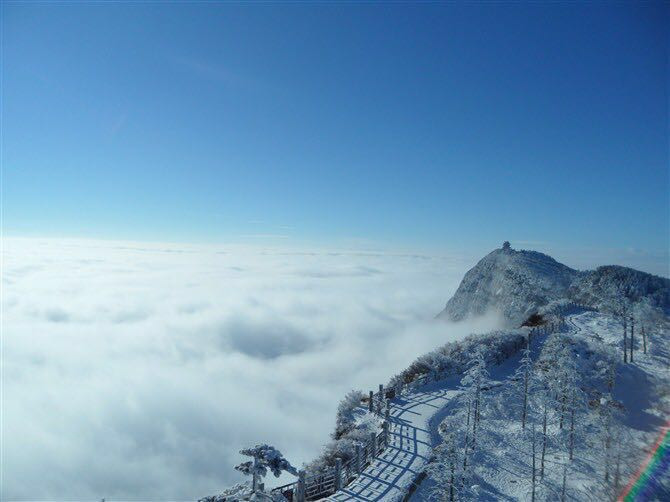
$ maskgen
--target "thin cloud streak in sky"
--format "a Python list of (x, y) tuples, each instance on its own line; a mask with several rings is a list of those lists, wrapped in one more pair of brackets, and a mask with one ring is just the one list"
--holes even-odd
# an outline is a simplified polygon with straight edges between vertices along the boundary
[(456, 288), (468, 258), (329, 250), (297, 250), (248, 246), (199, 246), (91, 241), (6, 239), (3, 276), (4, 416), (5, 463), (2, 499), (191, 499), (210, 494), (242, 478), (232, 467), (239, 461), (238, 449), (262, 441), (276, 444), (296, 465), (313, 459), (333, 428), (337, 403), (350, 388), (370, 389), (407, 365), (420, 354), (470, 331), (491, 328), (496, 321), (487, 319), (477, 326), (451, 326), (432, 319)]

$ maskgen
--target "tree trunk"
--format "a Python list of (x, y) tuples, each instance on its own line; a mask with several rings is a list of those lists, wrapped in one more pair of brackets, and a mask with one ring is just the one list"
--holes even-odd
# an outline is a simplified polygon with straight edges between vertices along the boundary
[(464, 447), (463, 464), (463, 471), (461, 479), (461, 486), (463, 486), (465, 482), (465, 478), (467, 466), (468, 444), (468, 440), (469, 430), (470, 429), (466, 428), (465, 443)]
[(606, 410), (605, 421), (605, 439), (604, 443), (605, 449), (605, 481), (606, 485), (609, 481), (610, 475), (611, 452), (612, 438), (612, 419), (611, 412), (609, 408), (609, 401), (608, 401)]
[(531, 501), (534, 502), (535, 500), (535, 495), (536, 473), (536, 465), (535, 430), (535, 426), (533, 423), (532, 438), (532, 476), (531, 480), (532, 484), (532, 492)]
[(528, 372), (527, 370), (524, 376), (524, 397), (523, 401), (522, 422), (522, 429), (525, 430), (525, 427), (527, 412), (528, 386)]
[(476, 443), (476, 434), (477, 426), (479, 418), (479, 390), (477, 390), (474, 406), (473, 417), (473, 433), (472, 442), (473, 450)]
[(647, 353), (646, 338), (646, 332), (644, 326), (642, 326), (642, 330), (643, 346), (643, 351), (645, 355)]
[(569, 452), (569, 459), (573, 461), (574, 441), (574, 414), (575, 416), (574, 405), (575, 404), (573, 401), (573, 405), (571, 408), (571, 418), (570, 429)]
[(258, 485), (258, 477), (257, 473), (258, 465), (258, 459), (255, 455), (254, 457), (253, 464), (253, 468), (254, 470), (252, 474), (252, 493), (256, 493)]
[(627, 322), (624, 314), (623, 323), (623, 335), (624, 333), (623, 342), (623, 347), (624, 363), (628, 363), (627, 356)]
[(450, 502), (454, 502), (454, 479), (455, 471), (454, 456), (453, 456), (455, 452), (452, 450), (451, 454), (452, 454), (450, 462), (450, 484), (449, 493), (450, 491), (449, 498)]
[(631, 322), (630, 343), (630, 363), (634, 362), (634, 319), (635, 318), (631, 317)]
[(564, 463), (563, 477), (562, 480), (561, 498), (561, 502), (565, 502), (566, 489), (567, 469), (567, 463)]
[(547, 405), (545, 401), (543, 412), (543, 440), (541, 456), (540, 477), (543, 478), (544, 472), (544, 467), (546, 450), (547, 442)]
[(617, 452), (615, 471), (614, 486), (614, 493), (618, 495), (619, 491), (620, 479), (620, 456), (621, 454), (619, 449)]

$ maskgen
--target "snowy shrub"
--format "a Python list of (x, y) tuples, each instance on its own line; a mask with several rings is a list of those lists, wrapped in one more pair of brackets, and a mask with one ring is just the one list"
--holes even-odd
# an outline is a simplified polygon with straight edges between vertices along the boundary
[(240, 502), (244, 501), (257, 502), (261, 501), (266, 502), (270, 501), (275, 502), (287, 502), (287, 499), (281, 493), (254, 493), (251, 487), (248, 483), (243, 483), (241, 484), (237, 484), (225, 490), (220, 494), (199, 499), (199, 502)]
[(364, 443), (369, 440), (371, 432), (377, 434), (381, 431), (381, 419), (375, 415), (361, 409), (361, 415), (347, 432), (340, 437), (326, 444), (320, 456), (313, 461), (305, 465), (305, 470), (311, 473), (318, 472), (335, 466), (337, 457), (345, 463), (354, 458), (356, 451), (356, 445)]
[(225, 490), (220, 494), (199, 499), (198, 502), (231, 502), (250, 499), (248, 498), (253, 494), (251, 486), (245, 482), (246, 483), (237, 484)]
[(433, 351), (419, 357), (405, 370), (391, 379), (388, 385), (393, 388), (398, 382), (409, 384), (421, 377), (438, 371), (442, 378), (461, 374), (467, 369), (472, 353), (480, 346), (487, 365), (497, 365), (518, 352), (525, 344), (525, 333), (521, 330), (512, 330), (510, 331), (496, 331), (484, 334), (473, 334), (460, 341), (451, 342)]
[(335, 430), (332, 435), (333, 439), (338, 439), (351, 430), (355, 425), (356, 416), (355, 411), (360, 410), (361, 402), (364, 396), (363, 392), (358, 390), (352, 390), (346, 394), (344, 398), (340, 402), (337, 410)]

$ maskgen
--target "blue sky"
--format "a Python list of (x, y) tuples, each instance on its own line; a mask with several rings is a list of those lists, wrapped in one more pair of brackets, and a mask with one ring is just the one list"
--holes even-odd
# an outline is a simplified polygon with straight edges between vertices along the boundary
[(631, 248), (666, 257), (668, 250), (668, 4), (568, 5), (353, 4), (93, 3), (2, 3), (3, 210), (5, 234), (186, 241), (228, 241), (258, 235), (312, 243), (360, 240), (412, 247), (498, 245), (503, 239), (546, 242), (565, 247)]

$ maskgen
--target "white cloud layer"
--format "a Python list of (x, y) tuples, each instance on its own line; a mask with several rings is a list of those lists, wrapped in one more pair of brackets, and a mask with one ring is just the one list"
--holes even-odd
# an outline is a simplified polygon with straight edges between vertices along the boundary
[(3, 258), (3, 428), (2, 499), (64, 499), (187, 500), (214, 493), (242, 477), (232, 467), (241, 460), (238, 449), (260, 442), (272, 443), (297, 466), (317, 455), (333, 427), (337, 402), (351, 388), (371, 389), (404, 367), (417, 356), (449, 340), (493, 327), (493, 319), (476, 326), (451, 325), (431, 320), (455, 289), (472, 258), (368, 252), (297, 251), (258, 247), (168, 245), (65, 240), (5, 239)]

